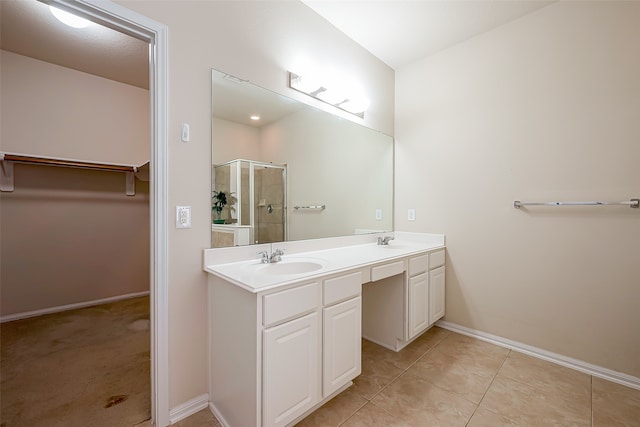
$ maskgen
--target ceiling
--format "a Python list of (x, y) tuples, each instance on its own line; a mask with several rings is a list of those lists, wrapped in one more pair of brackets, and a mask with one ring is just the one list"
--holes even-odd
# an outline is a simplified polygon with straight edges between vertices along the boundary
[[(553, 1), (531, 0), (362, 0), (358, 1), (314, 0), (301, 0), (336, 27), (395, 70), (401, 67), (548, 5)], [(36, 0), (0, 0), (0, 33), (1, 49), (145, 89), (149, 86), (148, 43), (96, 24), (83, 29), (74, 29), (63, 24), (53, 17), (47, 5)]]
[(410, 63), (424, 58), (444, 49), (526, 15), (553, 2), (540, 0), (373, 0), (350, 1), (322, 0), (301, 0), (307, 5), (348, 36), (391, 67), (396, 70)]
[(139, 87), (148, 89), (149, 73), (149, 45), (145, 42), (106, 27), (91, 23), (90, 27), (79, 29), (69, 27), (57, 20), (49, 11), (49, 6), (36, 0), (0, 0), (0, 40), (2, 49), (18, 54)]

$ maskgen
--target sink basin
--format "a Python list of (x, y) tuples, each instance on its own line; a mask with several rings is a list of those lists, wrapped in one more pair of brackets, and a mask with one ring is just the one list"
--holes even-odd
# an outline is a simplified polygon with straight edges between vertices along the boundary
[(396, 244), (390, 243), (387, 245), (376, 245), (376, 247), (383, 248), (390, 250), (396, 249), (402, 249), (406, 248), (406, 246), (401, 244)]
[(283, 259), (282, 261), (275, 263), (261, 265), (259, 269), (258, 269), (261, 273), (277, 275), (295, 275), (313, 272), (321, 269), (326, 265), (322, 260), (310, 259), (295, 259), (291, 260)]

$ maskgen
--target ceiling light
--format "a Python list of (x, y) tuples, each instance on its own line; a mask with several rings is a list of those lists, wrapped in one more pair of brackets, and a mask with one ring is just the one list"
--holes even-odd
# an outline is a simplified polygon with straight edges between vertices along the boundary
[(250, 119), (256, 121), (260, 120), (260, 116), (258, 115), (252, 115), (251, 114)]
[(84, 28), (90, 25), (90, 21), (63, 10), (56, 8), (52, 6), (49, 6), (51, 13), (61, 22), (71, 27), (76, 28)]

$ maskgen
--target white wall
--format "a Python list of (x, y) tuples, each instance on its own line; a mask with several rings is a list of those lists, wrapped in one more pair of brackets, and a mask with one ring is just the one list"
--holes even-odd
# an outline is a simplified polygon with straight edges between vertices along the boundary
[[(640, 78), (640, 57), (637, 42), (640, 38), (640, 2), (560, 2), (396, 71), (396, 227), (401, 230), (439, 232), (447, 235), (447, 321), (491, 333), (638, 377), (640, 373), (640, 309), (640, 211), (626, 207), (534, 207), (524, 210), (513, 209), (513, 201), (590, 200), (624, 200), (640, 196)], [(407, 208), (416, 208), (416, 222), (405, 221)]]
[[(363, 86), (373, 101), (366, 122), (372, 127), (389, 134), (393, 132), (393, 71), (345, 36), (301, 3), (294, 1), (119, 1), (120, 4), (167, 25), (169, 30), (169, 205), (192, 205), (192, 228), (183, 230), (169, 229), (169, 320), (170, 406), (174, 407), (207, 392), (206, 275), (202, 269), (202, 250), (210, 247), (211, 141), (211, 67), (295, 98), (303, 97), (286, 88), (286, 72), (300, 56), (308, 56), (322, 64), (332, 64), (363, 80)], [(183, 122), (191, 124), (191, 142), (180, 142), (180, 129)]]
[[(136, 181), (136, 196), (125, 195), (125, 173), (92, 171), (57, 167), (14, 164), (14, 191), (0, 193), (0, 217), (1, 253), (0, 261), (1, 299), (0, 314), (4, 317), (136, 293), (149, 291), (149, 183)], [(139, 165), (149, 160), (149, 91), (3, 51), (0, 64), (2, 101), (0, 119), (2, 123), (0, 151), (22, 154), (122, 164)]]

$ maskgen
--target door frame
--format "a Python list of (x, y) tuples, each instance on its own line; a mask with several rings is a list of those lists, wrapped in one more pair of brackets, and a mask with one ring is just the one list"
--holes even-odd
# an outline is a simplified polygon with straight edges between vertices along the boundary
[(150, 163), (150, 272), (151, 378), (151, 422), (157, 426), (170, 426), (169, 413), (168, 306), (168, 169), (168, 106), (167, 102), (168, 86), (168, 27), (145, 16), (119, 5), (106, 0), (44, 0), (45, 3), (53, 4), (85, 18), (150, 43), (149, 60), (149, 83), (151, 120)]

